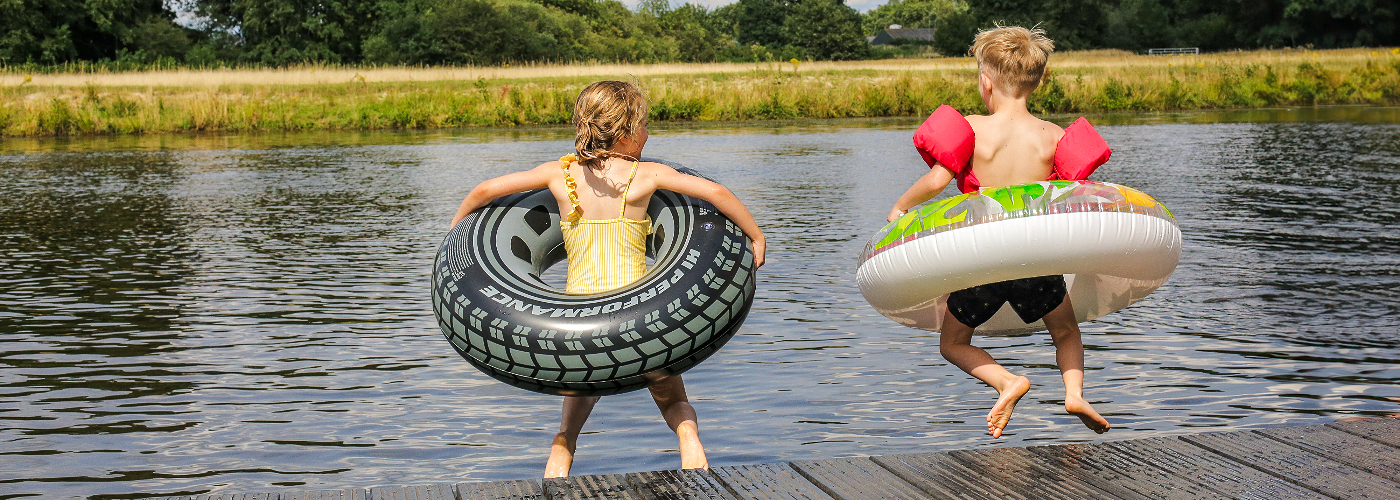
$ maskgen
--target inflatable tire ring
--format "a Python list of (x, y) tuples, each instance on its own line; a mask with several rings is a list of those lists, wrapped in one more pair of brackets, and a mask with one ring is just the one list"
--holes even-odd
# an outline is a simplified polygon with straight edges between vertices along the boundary
[[(1126, 186), (1090, 181), (1044, 181), (989, 189), (932, 202), (884, 226), (866, 245), (857, 268), (857, 282), (864, 297), (876, 310), (899, 323), (926, 330), (941, 331), (948, 293), (974, 286), (1019, 278), (1063, 274), (1078, 322), (1099, 318), (1140, 300), (1166, 282), (1179, 262), (1183, 240), (1175, 218), (1165, 206), (1146, 194)], [(992, 317), (974, 331), (979, 334), (1013, 334), (1046, 329), (1042, 320), (1026, 324), (1005, 303)]]
[[(445, 237), (434, 262), (432, 285), (433, 307), (442, 332), (459, 355), (489, 376), (516, 387), (553, 395), (594, 396), (616, 394), (644, 388), (654, 380), (682, 373), (710, 356), (733, 336), (748, 314), (755, 292), (754, 257), (741, 230), (706, 201), (658, 189), (648, 207), (655, 228), (647, 243), (647, 255), (655, 261), (643, 278), (630, 286), (600, 294), (568, 294), (540, 280), (540, 274), (565, 258), (557, 201), (547, 189), (503, 197), (463, 219)], [(682, 173), (700, 175), (689, 169), (670, 163)]]

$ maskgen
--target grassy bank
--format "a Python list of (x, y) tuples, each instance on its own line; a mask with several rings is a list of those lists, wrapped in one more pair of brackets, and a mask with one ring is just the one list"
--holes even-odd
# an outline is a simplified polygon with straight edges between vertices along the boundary
[[(0, 72), (0, 136), (156, 133), (186, 131), (275, 131), (388, 129), (567, 124), (574, 96), (587, 83), (602, 78), (631, 78), (649, 92), (654, 120), (712, 120), (719, 121), (924, 115), (945, 102), (965, 112), (982, 111), (973, 84), (974, 64), (964, 57), (922, 60), (822, 63), (532, 66), (512, 68), (298, 68), (287, 70), (177, 71), (147, 73), (27, 75)], [(1190, 56), (1144, 56), (1109, 50), (1055, 55), (1045, 83), (1031, 98), (1036, 112), (1076, 113), (1343, 104), (1400, 105), (1400, 49), (1349, 49), (1329, 51), (1277, 50)]]

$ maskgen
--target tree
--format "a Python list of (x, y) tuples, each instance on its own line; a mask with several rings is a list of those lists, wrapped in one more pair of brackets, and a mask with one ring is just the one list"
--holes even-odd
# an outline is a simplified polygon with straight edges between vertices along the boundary
[(1176, 40), (1214, 50), (1245, 48), (1311, 45), (1321, 47), (1371, 46), (1400, 44), (1400, 7), (1392, 1), (1370, 0), (1270, 0), (1254, 1), (1232, 0), (1210, 2), (1203, 0), (1178, 0), (1173, 13)]
[(584, 16), (592, 16), (597, 14), (597, 0), (539, 0), (540, 4), (566, 12)]
[(865, 35), (872, 36), (891, 25), (900, 25), (905, 28), (936, 28), (937, 20), (969, 10), (968, 4), (962, 0), (892, 0), (867, 13), (864, 20)]
[(709, 20), (709, 28), (721, 35), (739, 42), (738, 27), (743, 8), (741, 4), (736, 2), (725, 5), (716, 9), (710, 13)]
[(330, 1), (308, 0), (194, 0), (197, 13), (210, 20), (210, 29), (238, 32), (241, 36), (243, 57), (248, 60), (270, 65), (285, 65), (308, 62), (351, 62), (359, 60), (364, 31), (369, 25), (377, 3), (372, 0), (350, 0)]
[(740, 0), (737, 2), (736, 39), (743, 44), (757, 44), (772, 47), (786, 45), (786, 39), (781, 31), (788, 12), (788, 4), (783, 0)]
[(128, 44), (130, 51), (125, 54), (126, 58), (140, 62), (153, 62), (165, 59), (178, 60), (185, 57), (192, 45), (188, 30), (175, 24), (171, 19), (157, 15), (152, 15), (134, 25), (131, 31), (132, 42)]
[(663, 30), (656, 16), (646, 12), (634, 13), (626, 8), (622, 3), (615, 0), (605, 0), (597, 3), (598, 15), (587, 19), (592, 26), (594, 35), (587, 38), (593, 58), (612, 61), (651, 62), (676, 60), (680, 55), (675, 40), (664, 35)]
[(935, 26), (935, 39), (934, 46), (937, 51), (946, 56), (957, 57), (967, 56), (978, 28), (977, 20), (969, 8), (951, 12), (937, 19)]
[(1027, 27), (1039, 27), (1046, 30), (1055, 43), (1057, 50), (1081, 50), (1101, 47), (1102, 34), (1105, 27), (1104, 20), (1106, 11), (1105, 3), (1113, 0), (977, 0), (969, 2), (974, 15), (982, 29), (996, 25), (1017, 25)]
[(496, 64), (527, 61), (572, 61), (584, 58), (590, 54), (584, 43), (589, 39), (590, 29), (584, 17), (538, 3), (514, 0), (506, 0), (498, 3), (487, 0), (410, 0), (395, 3), (381, 2), (379, 22), (363, 45), (365, 61), (394, 64)]
[(165, 8), (161, 0), (7, 0), (0, 3), (0, 60), (7, 64), (36, 63), (50, 64), (80, 60), (92, 61), (115, 58), (119, 50), (130, 50), (133, 43), (141, 42), (133, 30), (137, 24), (154, 16), (171, 19), (174, 15)]
[(715, 60), (719, 51), (735, 44), (733, 40), (721, 31), (722, 26), (705, 7), (692, 3), (688, 3), (677, 8), (664, 11), (658, 15), (658, 20), (664, 34), (673, 39), (677, 46), (679, 60), (691, 62), (706, 62)]
[(813, 58), (834, 60), (857, 59), (866, 57), (871, 51), (862, 31), (860, 14), (840, 0), (790, 0), (787, 15), (783, 21), (781, 33), (787, 45), (800, 48)]
[(848, 59), (864, 57), (870, 52), (862, 31), (861, 15), (840, 0), (739, 0), (735, 13), (735, 37), (740, 44), (757, 45), (783, 53), (820, 59)]
[(1175, 41), (1175, 34), (1170, 22), (1171, 7), (1160, 2), (1145, 0), (1121, 0), (1118, 4), (1107, 8), (1104, 31), (1100, 42), (1105, 46), (1134, 51), (1142, 51), (1151, 47), (1181, 46)]

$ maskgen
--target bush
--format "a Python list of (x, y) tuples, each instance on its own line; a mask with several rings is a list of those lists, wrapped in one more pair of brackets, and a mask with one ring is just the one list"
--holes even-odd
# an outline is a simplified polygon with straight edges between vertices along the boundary
[(1028, 99), (1028, 109), (1034, 113), (1056, 113), (1068, 111), (1070, 106), (1065, 89), (1053, 71), (1047, 69), (1040, 86), (1032, 92)]
[(1097, 98), (1097, 102), (1102, 109), (1109, 110), (1123, 110), (1134, 109), (1137, 102), (1134, 95), (1134, 89), (1114, 78), (1109, 78), (1105, 84), (1101, 86)]
[(1334, 100), (1340, 77), (1333, 72), (1329, 71), (1314, 63), (1303, 63), (1298, 68), (1298, 72), (1290, 89), (1297, 97), (1301, 101), (1307, 104), (1315, 105), (1321, 102)]

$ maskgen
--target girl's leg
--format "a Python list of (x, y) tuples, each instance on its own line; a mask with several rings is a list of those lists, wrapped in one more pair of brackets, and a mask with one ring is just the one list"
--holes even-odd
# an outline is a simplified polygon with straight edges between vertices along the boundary
[(960, 322), (950, 313), (945, 313), (940, 340), (940, 351), (943, 357), (964, 371), (983, 381), (999, 392), (999, 398), (987, 416), (988, 432), (994, 437), (999, 438), (1010, 419), (1017, 401), (1030, 389), (1030, 382), (1026, 377), (1014, 375), (996, 362), (985, 350), (971, 345), (971, 340), (974, 329)]
[(570, 471), (579, 433), (599, 398), (595, 397), (580, 397), (566, 396), (564, 400), (560, 427), (560, 431), (553, 439), (551, 454), (547, 463), (544, 477), (548, 478), (568, 476)]
[(681, 469), (709, 469), (706, 456), (698, 435), (698, 421), (696, 412), (688, 400), (682, 378), (678, 375), (655, 382), (649, 387), (654, 400), (668, 426), (677, 434), (682, 462)]
[(1056, 309), (1042, 317), (1056, 348), (1056, 361), (1064, 381), (1066, 392), (1066, 410), (1080, 418), (1084, 425), (1098, 433), (1106, 432), (1110, 426), (1106, 420), (1096, 412), (1083, 396), (1082, 390), (1084, 377), (1084, 353), (1079, 326), (1069, 297), (1067, 293), (1062, 303)]

